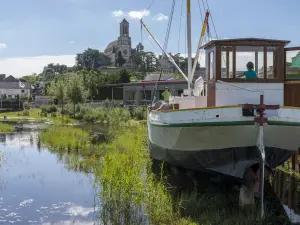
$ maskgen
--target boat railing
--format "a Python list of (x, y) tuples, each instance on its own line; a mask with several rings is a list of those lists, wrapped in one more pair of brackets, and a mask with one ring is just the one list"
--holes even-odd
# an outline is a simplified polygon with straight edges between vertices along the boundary
[(217, 80), (217, 83), (220, 83), (235, 87), (240, 89), (245, 90), (252, 92), (258, 92), (261, 94), (259, 95), (264, 95), (264, 91), (262, 90), (253, 89), (242, 87), (241, 86), (226, 82), (219, 80)]

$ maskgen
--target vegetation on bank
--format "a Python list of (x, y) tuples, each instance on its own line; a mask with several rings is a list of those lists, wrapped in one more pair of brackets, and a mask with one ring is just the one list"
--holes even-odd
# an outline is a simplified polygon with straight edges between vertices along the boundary
[(72, 127), (52, 126), (51, 126), (41, 133), (40, 138), (42, 142), (47, 144), (47, 145), (59, 150), (67, 149), (68, 150), (75, 150), (84, 149), (88, 147), (89, 145), (89, 134), (85, 131), (79, 128)]
[[(174, 181), (168, 175), (168, 170), (162, 165), (158, 165), (155, 172), (154, 165), (150, 159), (147, 147), (147, 139), (146, 126), (139, 123), (130, 124), (126, 123), (127, 127), (121, 128), (112, 127), (115, 138), (111, 141), (100, 144), (92, 145), (87, 139), (87, 133), (84, 134), (85, 140), (74, 145), (79, 151), (61, 151), (71, 144), (69, 139), (77, 139), (82, 131), (69, 127), (53, 128), (45, 130), (41, 135), (41, 141), (53, 147), (52, 151), (56, 152), (61, 156), (65, 152), (65, 157), (67, 157), (68, 167), (94, 173), (96, 180), (96, 184), (101, 185), (101, 191), (99, 194), (103, 206), (101, 210), (101, 218), (104, 223), (121, 224), (176, 224), (180, 225), (195, 224), (240, 224), (242, 219), (239, 215), (239, 210), (237, 204), (237, 193), (230, 202), (228, 192), (224, 192), (224, 187), (219, 185), (215, 186), (208, 182), (209, 178), (202, 175), (200, 181), (196, 178), (187, 180), (185, 174), (182, 176), (186, 179), (184, 182), (180, 181), (178, 185), (174, 185)], [(264, 221), (260, 221), (258, 215), (254, 218), (245, 218), (252, 224), (286, 224), (286, 218), (279, 213), (275, 206), (279, 204), (274, 202), (275, 200), (267, 196), (267, 206), (266, 217)], [(191, 183), (191, 188), (182, 188), (184, 192), (177, 189), (181, 186), (187, 183)], [(68, 135), (68, 139), (61, 138)], [(55, 131), (58, 129), (62, 129), (62, 131)], [(87, 145), (83, 142), (90, 143)]]
[(14, 127), (12, 125), (4, 123), (0, 123), (0, 133), (14, 132), (12, 131), (14, 131)]

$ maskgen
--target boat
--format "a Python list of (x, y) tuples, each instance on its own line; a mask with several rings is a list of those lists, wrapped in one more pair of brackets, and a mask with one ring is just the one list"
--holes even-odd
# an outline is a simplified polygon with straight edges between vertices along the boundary
[[(227, 175), (241, 180), (245, 173), (246, 169), (255, 165), (259, 165), (262, 184), (265, 176), (265, 167), (274, 168), (282, 164), (294, 154), (300, 148), (300, 103), (291, 103), (291, 99), (295, 99), (296, 92), (290, 93), (290, 86), (300, 82), (290, 77), (298, 71), (300, 76), (300, 65), (292, 66), (286, 62), (288, 53), (296, 50), (295, 56), (300, 55), (300, 47), (286, 48), (291, 41), (255, 38), (217, 39), (203, 44), (204, 33), (208, 24), (209, 11), (207, 11), (194, 62), (198, 62), (200, 49), (205, 50), (206, 64), (206, 77), (197, 79), (194, 83), (191, 83), (196, 66), (192, 64), (191, 33), (191, 21), (190, 0), (187, 0), (187, 22), (188, 72), (186, 76), (175, 63), (171, 56), (163, 49), (153, 35), (142, 21), (141, 22), (151, 36), (168, 58), (187, 81), (187, 87), (182, 96), (171, 96), (168, 102), (163, 103), (166, 107), (157, 107), (149, 106), (147, 119), (149, 150), (152, 158), (163, 161), (175, 166), (193, 170), (205, 170)], [(243, 70), (242, 66), (249, 61), (250, 57), (258, 78), (246, 78), (239, 75)]]

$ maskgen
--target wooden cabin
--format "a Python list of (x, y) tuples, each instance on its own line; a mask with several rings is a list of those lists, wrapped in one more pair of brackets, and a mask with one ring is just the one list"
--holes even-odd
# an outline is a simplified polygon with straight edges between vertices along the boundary
[[(215, 40), (211, 41), (204, 46), (206, 53), (206, 66), (207, 98), (207, 106), (221, 106), (241, 104), (259, 104), (259, 92), (264, 92), (265, 104), (278, 104), (288, 106), (300, 106), (300, 47), (286, 48), (290, 41), (282, 40), (277, 40), (254, 38), (244, 38), (242, 39), (233, 39)], [(247, 70), (246, 64), (251, 61), (254, 65), (254, 68), (259, 78), (239, 78), (238, 76)]]

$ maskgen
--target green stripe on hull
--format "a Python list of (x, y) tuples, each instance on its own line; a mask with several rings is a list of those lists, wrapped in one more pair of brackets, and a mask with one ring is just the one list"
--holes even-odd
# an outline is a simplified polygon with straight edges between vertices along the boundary
[(216, 126), (234, 126), (249, 125), (253, 125), (256, 123), (253, 121), (227, 121), (223, 122), (204, 122), (186, 123), (168, 124), (155, 124), (150, 122), (151, 125), (155, 126), (172, 127), (199, 127)]
[(272, 125), (285, 126), (300, 126), (300, 122), (296, 122), (282, 121), (268, 121), (268, 125)]

